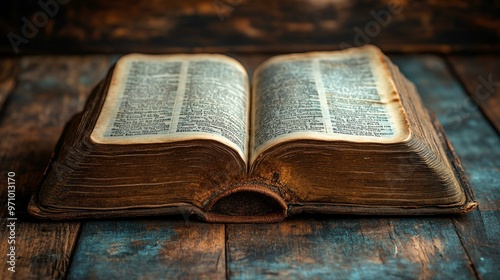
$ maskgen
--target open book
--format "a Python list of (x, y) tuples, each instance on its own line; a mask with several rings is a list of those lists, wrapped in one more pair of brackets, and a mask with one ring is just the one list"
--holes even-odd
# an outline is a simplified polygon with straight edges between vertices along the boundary
[(460, 164), (441, 127), (425, 108), (413, 84), (409, 82), (380, 50), (373, 45), (336, 52), (321, 52), (276, 56), (261, 64), (255, 72), (251, 87), (244, 67), (232, 58), (216, 54), (158, 55), (134, 54), (123, 56), (91, 95), (84, 110), (67, 125), (38, 191), (34, 195), (29, 206), (30, 214), (40, 217), (57, 219), (172, 214), (194, 214), (203, 219), (216, 222), (275, 222), (295, 213), (406, 214), (464, 213), (474, 209), (477, 204)]

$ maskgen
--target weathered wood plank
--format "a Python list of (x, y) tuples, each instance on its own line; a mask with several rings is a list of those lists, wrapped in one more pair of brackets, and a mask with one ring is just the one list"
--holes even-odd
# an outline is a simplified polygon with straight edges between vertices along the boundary
[(468, 260), (452, 225), (448, 218), (391, 218), (323, 217), (308, 216), (289, 220), (279, 224), (263, 225), (227, 225), (227, 232), (229, 277), (236, 279), (258, 278), (263, 279), (303, 279), (394, 279), (409, 278), (416, 279), (465, 277), (474, 278), (474, 272), (468, 264)]
[[(434, 51), (438, 52), (492, 50), (498, 50), (500, 46), (498, 39), (500, 22), (497, 16), (500, 6), (499, 1), (435, 1), (327, 0), (301, 0), (279, 1), (257, 0), (195, 0), (173, 1), (140, 1), (126, 0), (118, 1), (80, 0), (64, 1), (70, 3), (43, 8), (34, 0), (30, 1), (2, 1), (0, 5), (5, 14), (0, 19), (0, 29), (4, 35), (11, 33), (20, 36), (10, 40), (6, 35), (0, 43), (0, 53), (13, 54), (16, 48), (22, 53), (65, 53), (85, 52), (89, 53), (164, 52), (208, 51), (213, 52), (281, 52), (285, 50), (292, 52), (314, 50), (337, 49), (344, 46), (371, 43), (378, 45), (386, 52)], [(32, 31), (25, 28), (37, 12), (47, 15), (46, 20), (40, 14), (36, 21), (40, 27), (34, 26)]]
[[(24, 57), (20, 61), (17, 83), (2, 114), (0, 125), (0, 166), (2, 173), (2, 181), (7, 182), (7, 171), (15, 172), (16, 187), (15, 194), (16, 239), (15, 248), (16, 256), (15, 273), (10, 272), (7, 265), (2, 265), (0, 279), (28, 279), (32, 277), (59, 279), (64, 278), (79, 230), (79, 222), (57, 222), (38, 221), (29, 217), (25, 210), (29, 199), (40, 179), (64, 125), (72, 115), (81, 109), (91, 88), (101, 79), (109, 64), (108, 56), (72, 57)], [(0, 196), (4, 206), (7, 198), (7, 188), (3, 186), (0, 190)], [(7, 211), (1, 211), (1, 228), (6, 228)], [(8, 242), (0, 242), (0, 252), (8, 252)], [(3, 229), (0, 233), (0, 240), (6, 241), (9, 232)]]
[[(453, 217), (454, 224), (462, 242), (479, 276), (485, 279), (496, 279), (500, 273), (500, 241), (498, 232), (500, 232), (500, 137), (476, 107), (469, 105), (470, 99), (466, 92), (448, 70), (444, 61), (433, 56), (416, 56), (410, 58), (406, 57), (396, 60), (403, 72), (413, 80), (418, 88), (427, 106), (437, 113), (460, 159), (474, 189), (479, 203), (479, 210), (465, 216), (459, 216)], [(480, 66), (477, 71), (482, 71)]]
[(145, 219), (129, 221), (119, 220), (84, 223), (69, 273), (69, 279), (212, 279), (225, 279), (225, 259), (224, 224), (211, 224), (180, 220), (171, 217), (167, 219)]
[(462, 242), (477, 272), (481, 279), (497, 279), (500, 272), (500, 211), (483, 210), (476, 211), (466, 216), (459, 216), (453, 217), (454, 224)]
[[(457, 56), (448, 56), (449, 61), (465, 86), (470, 97), (474, 100), (496, 129), (500, 134), (500, 57), (497, 55), (485, 55)], [(467, 111), (468, 107), (464, 107), (463, 110)]]

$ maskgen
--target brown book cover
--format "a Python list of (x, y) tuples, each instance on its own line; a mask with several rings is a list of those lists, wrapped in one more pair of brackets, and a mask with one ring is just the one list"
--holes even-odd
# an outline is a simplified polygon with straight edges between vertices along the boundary
[(296, 213), (392, 215), (414, 215), (468, 213), (477, 207), (477, 202), (460, 163), (438, 120), (425, 109), (415, 88), (376, 47), (368, 46), (343, 51), (285, 55), (271, 58), (256, 69), (250, 88), (245, 69), (236, 60), (220, 55), (130, 55), (122, 57), (89, 98), (84, 110), (67, 124), (40, 185), (30, 202), (28, 211), (39, 218), (67, 219), (182, 214), (191, 214), (210, 222), (276, 222)]

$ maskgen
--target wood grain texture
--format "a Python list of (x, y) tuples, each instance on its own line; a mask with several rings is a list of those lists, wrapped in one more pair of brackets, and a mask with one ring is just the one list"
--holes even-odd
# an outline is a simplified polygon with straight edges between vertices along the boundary
[[(427, 51), (445, 52), (460, 51), (499, 50), (499, 30), (500, 22), (497, 16), (500, 9), (500, 1), (427, 1), (335, 0), (297, 0), (279, 1), (257, 0), (252, 1), (240, 0), (128, 1), (75, 0), (48, 10), (57, 12), (45, 12), (36, 0), (30, 1), (2, 1), (0, 23), (2, 34), (12, 33), (24, 38), (14, 40), (20, 53), (48, 53), (143, 52), (154, 53), (203, 51), (218, 52), (281, 52), (285, 50), (292, 52), (312, 50), (338, 49), (348, 45), (355, 46), (368, 43), (376, 44), (385, 52), (393, 51), (400, 52)], [(38, 14), (39, 27), (34, 26), (33, 31), (25, 30), (23, 36), (23, 27), (40, 11), (49, 15), (45, 19)], [(15, 53), (11, 40), (5, 35), (0, 43), (0, 52), (7, 54)]]
[[(38, 278), (63, 279), (65, 275), (79, 230), (79, 223), (75, 222), (54, 223), (37, 221), (27, 215), (25, 211), (29, 198), (41, 178), (52, 151), (64, 125), (74, 113), (81, 110), (90, 90), (102, 77), (109, 65), (109, 59), (105, 56), (81, 57), (24, 57), (19, 62), (19, 72), (17, 76), (17, 84), (2, 111), (0, 123), (0, 166), (2, 173), (2, 182), (7, 182), (7, 171), (16, 172), (16, 238), (16, 273), (7, 271), (7, 265), (2, 265), (0, 279), (28, 279), (34, 275)], [(6, 211), (1, 211), (2, 218), (1, 227), (6, 229)], [(3, 206), (7, 195), (7, 187), (0, 190)], [(0, 233), (0, 240), (6, 241), (8, 232), (3, 229)], [(1, 252), (7, 252), (7, 242), (0, 242)]]
[(92, 222), (84, 224), (69, 273), (69, 279), (221, 279), (225, 278), (225, 263), (224, 224), (211, 224), (168, 218), (170, 219), (147, 219), (127, 221), (114, 220)]
[(399, 279), (409, 277), (415, 279), (442, 278), (452, 278), (454, 274), (473, 279), (474, 274), (454, 229), (448, 218), (390, 218), (328, 217), (307, 216), (300, 219), (287, 220), (280, 224), (264, 225), (228, 225), (227, 233), (229, 276), (235, 279), (257, 278), (262, 279), (311, 279)]
[(457, 216), (452, 218), (453, 222), (461, 241), (479, 276), (484, 279), (496, 279), (500, 273), (500, 241), (498, 233), (500, 229), (500, 171), (500, 138), (497, 132), (484, 117), (476, 106), (467, 106), (469, 98), (465, 90), (455, 78), (446, 66), (445, 61), (433, 56), (416, 56), (396, 59), (402, 70), (417, 86), (425, 104), (437, 113), (455, 150), (460, 158), (471, 184), (475, 191), (479, 206), (479, 210), (465, 216)]
[[(448, 56), (448, 60), (464, 85), (468, 94), (490, 121), (500, 134), (500, 57), (493, 55), (481, 55), (459, 56)], [(466, 113), (468, 108), (472, 108), (473, 105), (467, 103), (462, 108)]]

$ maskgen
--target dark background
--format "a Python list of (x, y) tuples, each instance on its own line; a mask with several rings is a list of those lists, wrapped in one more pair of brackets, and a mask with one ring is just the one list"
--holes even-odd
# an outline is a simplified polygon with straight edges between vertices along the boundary
[[(330, 50), (371, 43), (377, 45), (385, 52), (397, 53), (422, 52), (450, 53), (497, 52), (500, 48), (499, 40), (500, 30), (500, 1), (438, 1), (394, 0), (390, 1), (370, 0), (293, 0), (289, 1), (257, 0), (207, 0), (151, 1), (124, 0), (118, 1), (78, 0), (41, 0), (47, 4), (44, 9), (37, 1), (2, 1), (0, 5), (0, 28), (3, 35), (0, 46), (0, 55), (16, 54), (12, 41), (17, 42), (18, 54), (111, 53), (143, 52), (148, 53), (197, 52), (201, 51), (214, 52), (262, 53), (267, 52), (297, 52), (313, 50)], [(29, 30), (25, 27), (28, 20), (35, 28)], [(17, 35), (26, 40), (12, 40)]]

